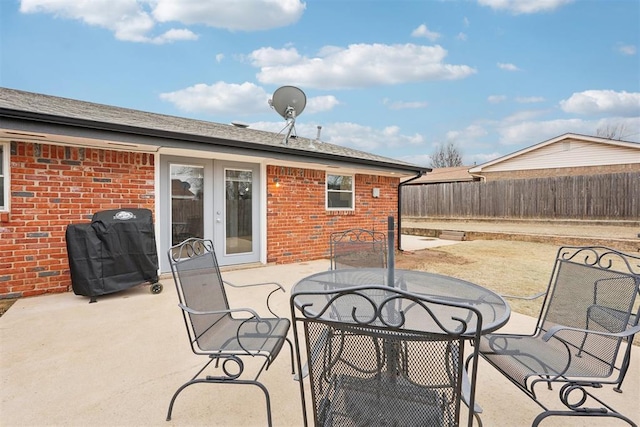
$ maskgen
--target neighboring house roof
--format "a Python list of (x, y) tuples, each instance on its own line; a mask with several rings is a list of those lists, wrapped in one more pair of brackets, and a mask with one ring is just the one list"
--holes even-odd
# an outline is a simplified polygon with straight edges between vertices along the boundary
[(490, 172), (541, 169), (596, 166), (622, 164), (640, 163), (640, 144), (632, 142), (568, 133), (526, 148), (469, 169), (470, 174)]
[[(24, 125), (24, 121), (72, 130), (76, 133), (81, 129), (99, 132), (105, 131), (122, 135), (138, 136), (154, 145), (152, 138), (160, 138), (177, 148), (189, 144), (192, 149), (194, 143), (220, 147), (232, 150), (250, 150), (279, 159), (283, 155), (295, 158), (310, 158), (335, 161), (397, 171), (406, 174), (415, 174), (427, 172), (431, 169), (394, 159), (302, 137), (290, 138), (288, 144), (283, 144), (284, 136), (276, 133), (245, 128), (229, 125), (134, 110), (5, 88), (0, 88), (0, 137), (11, 137), (11, 132), (2, 132), (11, 125), (21, 123), (27, 133), (32, 127)], [(20, 137), (14, 134), (13, 138)]]
[(409, 185), (432, 184), (439, 183), (462, 182), (473, 181), (475, 178), (467, 172), (471, 166), (458, 166), (454, 167), (433, 168), (427, 175), (411, 181)]

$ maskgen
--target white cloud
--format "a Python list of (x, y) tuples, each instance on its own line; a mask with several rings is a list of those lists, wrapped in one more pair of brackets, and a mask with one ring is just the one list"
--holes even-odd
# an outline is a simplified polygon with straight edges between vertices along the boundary
[(309, 114), (327, 111), (331, 110), (340, 104), (340, 103), (336, 97), (331, 95), (325, 96), (320, 96), (308, 98), (304, 112), (304, 113)]
[(533, 96), (529, 97), (518, 97), (516, 98), (516, 102), (521, 103), (538, 103), (543, 102), (546, 100), (542, 97), (538, 97)]
[(53, 14), (58, 17), (75, 19), (79, 19), (88, 24), (95, 25), (107, 28), (114, 28), (116, 23), (123, 17), (130, 20), (141, 14), (146, 15), (136, 0), (123, 0), (119, 1), (103, 0), (95, 0), (90, 2), (71, 0), (21, 0), (19, 9), (21, 13), (46, 13)]
[(247, 0), (235, 2), (224, 0), (193, 1), (189, 0), (95, 0), (88, 1), (69, 0), (21, 0), (20, 13), (48, 13), (62, 18), (79, 20), (89, 25), (104, 28), (112, 31), (117, 39), (125, 41), (161, 44), (181, 40), (194, 40), (198, 38), (196, 34), (187, 29), (170, 29), (158, 35), (151, 35), (158, 23), (178, 22), (186, 25), (201, 24), (232, 30), (254, 31), (280, 27), (292, 24), (299, 20), (306, 6), (299, 0)]
[(500, 137), (499, 142), (504, 145), (532, 145), (558, 136), (567, 133), (574, 133), (586, 135), (596, 135), (598, 130), (606, 128), (608, 126), (612, 127), (623, 126), (625, 130), (625, 134), (622, 138), (629, 141), (640, 141), (640, 122), (637, 118), (619, 117), (609, 117), (604, 119), (594, 120), (570, 119), (561, 119), (542, 121), (529, 121), (514, 123), (503, 123), (498, 129)]
[(428, 154), (417, 154), (419, 155), (414, 155), (402, 156), (397, 158), (398, 160), (429, 168), (432, 162), (431, 156)]
[(70, 0), (22, 0), (20, 6), (20, 13), (47, 13), (63, 18), (79, 20), (89, 25), (101, 27), (113, 31), (116, 38), (120, 40), (139, 42), (153, 42), (152, 38), (145, 35), (155, 26), (152, 16), (135, 0), (122, 0), (117, 2), (108, 0), (80, 1)]
[[(238, 84), (233, 84), (222, 82), (217, 82), (211, 85), (198, 84), (176, 91), (160, 94), (161, 99), (172, 103), (180, 110), (193, 113), (201, 113), (221, 115), (249, 115), (269, 112), (268, 100), (273, 96), (261, 87), (249, 82)], [(308, 98), (304, 113), (309, 114), (328, 111), (340, 104), (335, 96), (328, 95)]]
[(220, 53), (215, 56), (216, 62), (221, 63), (225, 56), (223, 55), (225, 54)]
[(396, 126), (390, 126), (380, 129), (355, 123), (343, 122), (338, 122), (325, 125), (323, 125), (321, 140), (334, 144), (353, 148), (369, 152), (375, 152), (386, 148), (388, 149), (410, 145), (420, 145), (424, 143), (424, 139), (422, 135), (417, 134), (411, 135), (406, 135), (402, 134), (400, 128)]
[(618, 92), (611, 90), (588, 90), (578, 93), (572, 94), (570, 98), (560, 101), (560, 105), (563, 111), (570, 113), (595, 115), (596, 114), (613, 114), (623, 116), (640, 116), (640, 92)]
[(169, 43), (174, 41), (189, 40), (197, 40), (198, 36), (194, 33), (189, 30), (183, 29), (172, 29), (159, 36), (149, 40), (153, 43), (160, 44)]
[(617, 129), (619, 128), (623, 130), (622, 134), (618, 136), (624, 140), (635, 142), (640, 142), (640, 117), (607, 117), (594, 122), (592, 135), (596, 135), (598, 130), (604, 130), (608, 128), (613, 129)]
[(262, 67), (268, 68), (274, 66), (293, 65), (297, 63), (302, 59), (295, 48), (276, 49), (270, 47), (266, 47), (255, 50), (248, 55), (252, 65), (259, 68)]
[(354, 44), (342, 49), (334, 47), (322, 50), (323, 55), (308, 57), (298, 55), (296, 50), (288, 49), (278, 50), (267, 48), (272, 56), (264, 55), (264, 48), (253, 52), (250, 56), (261, 68), (257, 75), (259, 81), (266, 84), (290, 84), (303, 87), (329, 89), (363, 87), (435, 80), (451, 80), (465, 78), (477, 72), (474, 68), (464, 65), (454, 65), (443, 63), (448, 51), (439, 46), (425, 46), (413, 44), (394, 45), (376, 44)]
[(508, 71), (518, 71), (520, 70), (516, 65), (509, 63), (497, 63), (498, 68)]
[(478, 0), (478, 4), (497, 10), (504, 10), (516, 14), (528, 14), (552, 11), (560, 7), (573, 2), (573, 0)]
[(522, 111), (518, 111), (502, 119), (503, 123), (518, 123), (531, 120), (537, 117), (539, 117), (545, 113), (544, 111), (536, 110), (524, 110)]
[(467, 38), (467, 34), (460, 32), (456, 37), (456, 39), (462, 41), (466, 41), (468, 37)]
[(589, 134), (592, 127), (591, 123), (578, 119), (556, 119), (558, 120), (540, 121), (510, 121), (499, 127), (498, 131), (500, 136), (499, 143), (505, 145), (532, 145), (569, 132), (584, 134)]
[(504, 95), (490, 95), (487, 99), (489, 103), (495, 104), (503, 102), (507, 100), (507, 97)]
[(497, 152), (490, 153), (479, 153), (467, 155), (463, 155), (463, 160), (466, 165), (480, 165), (503, 156), (506, 154)]
[(247, 0), (239, 1), (217, 0), (198, 1), (182, 0), (154, 0), (156, 5), (153, 11), (154, 18), (160, 22), (178, 21), (187, 24), (203, 24), (213, 27), (231, 30), (251, 31), (271, 29), (291, 25), (299, 20), (305, 9), (305, 3), (298, 0)]
[(421, 24), (421, 25), (411, 32), (412, 37), (422, 37), (426, 38), (431, 41), (434, 41), (441, 37), (441, 34), (429, 30), (425, 24)]
[(448, 141), (457, 143), (462, 145), (474, 142), (480, 138), (485, 136), (489, 133), (487, 131), (484, 127), (474, 124), (473, 124), (460, 131), (450, 131), (446, 133), (446, 140)]
[[(356, 149), (370, 153), (396, 149), (397, 147), (418, 146), (424, 144), (424, 138), (421, 134), (407, 135), (403, 134), (398, 126), (389, 126), (381, 129), (350, 122), (333, 122), (322, 124), (321, 139), (324, 142)], [(309, 138), (315, 139), (317, 134), (317, 125), (312, 123), (308, 121), (298, 121), (295, 126), (297, 135)], [(283, 126), (282, 122), (258, 122), (250, 124), (250, 128), (279, 132)]]
[(637, 53), (637, 49), (635, 45), (624, 45), (620, 44), (616, 48), (618, 52), (624, 55), (632, 56), (636, 54)]
[(172, 103), (182, 111), (191, 112), (204, 112), (209, 114), (240, 115), (254, 114), (268, 111), (269, 107), (268, 102), (270, 95), (262, 88), (252, 83), (246, 82), (242, 84), (230, 84), (223, 82), (218, 82), (211, 85), (197, 84), (190, 87), (172, 92), (159, 94), (161, 99)]

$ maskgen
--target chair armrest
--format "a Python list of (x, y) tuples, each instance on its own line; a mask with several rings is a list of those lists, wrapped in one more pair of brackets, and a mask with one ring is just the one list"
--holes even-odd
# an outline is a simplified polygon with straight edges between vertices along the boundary
[(559, 325), (557, 325), (550, 328), (542, 337), (543, 341), (548, 341), (552, 337), (558, 332), (564, 330), (568, 330), (588, 333), (612, 337), (619, 338), (625, 338), (633, 335), (640, 332), (640, 325), (635, 326), (618, 333), (605, 332), (586, 329), (576, 328)]
[(223, 283), (232, 287), (241, 289), (242, 288), (246, 288), (260, 286), (271, 285), (275, 285), (277, 288), (270, 292), (266, 300), (266, 304), (267, 308), (272, 315), (278, 318), (280, 317), (272, 310), (270, 303), (270, 299), (273, 294), (278, 291), (286, 292), (283, 286), (276, 282), (265, 282), (257, 283), (242, 285), (237, 285), (227, 281), (223, 280)]
[(537, 294), (529, 296), (519, 296), (503, 294), (499, 294), (504, 298), (518, 299), (525, 300), (534, 300), (546, 294), (546, 290)]
[(239, 285), (223, 280), (223, 283), (232, 287), (237, 288), (245, 288), (258, 286), (269, 285), (274, 285), (284, 292), (285, 291), (284, 287), (280, 284), (276, 282), (269, 282), (255, 283), (249, 284)]
[(194, 310), (180, 303), (179, 306), (182, 310), (190, 314), (195, 315), (200, 315), (223, 314), (228, 314), (240, 312), (250, 313), (254, 317), (261, 322), (262, 320), (259, 315), (253, 310), (249, 308), (240, 308), (224, 310), (204, 311), (200, 311)]

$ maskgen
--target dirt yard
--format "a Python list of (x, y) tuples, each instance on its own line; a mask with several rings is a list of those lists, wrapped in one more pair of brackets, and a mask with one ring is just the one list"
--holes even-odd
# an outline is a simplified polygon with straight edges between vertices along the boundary
[(0, 318), (11, 306), (16, 300), (14, 299), (0, 299)]
[[(548, 244), (513, 241), (487, 240), (475, 240), (454, 245), (401, 253), (396, 256), (396, 268), (422, 270), (447, 275), (470, 281), (491, 289), (500, 294), (506, 295), (529, 296), (546, 290), (552, 270), (558, 246)], [(542, 303), (542, 297), (532, 301), (512, 299), (508, 300), (513, 311), (537, 317)]]

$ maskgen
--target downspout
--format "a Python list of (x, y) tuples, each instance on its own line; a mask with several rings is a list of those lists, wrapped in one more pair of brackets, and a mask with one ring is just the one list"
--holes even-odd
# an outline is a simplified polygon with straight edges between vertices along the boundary
[(401, 212), (402, 206), (402, 187), (415, 180), (423, 176), (426, 172), (431, 170), (421, 170), (415, 177), (411, 178), (406, 181), (399, 183), (398, 188), (398, 198), (397, 202), (398, 204), (397, 208), (398, 216), (398, 249), (402, 252), (401, 240), (402, 232), (401, 234), (402, 216)]
[(469, 173), (472, 177), (481, 179), (480, 180), (480, 182), (486, 182), (486, 176), (478, 174), (475, 174)]

